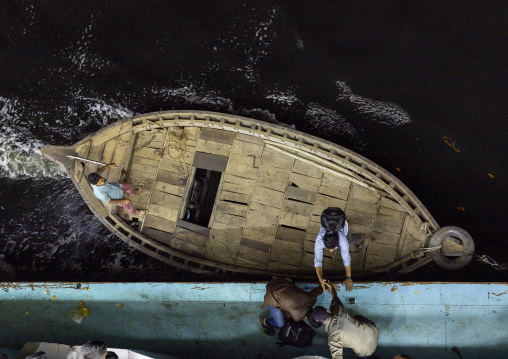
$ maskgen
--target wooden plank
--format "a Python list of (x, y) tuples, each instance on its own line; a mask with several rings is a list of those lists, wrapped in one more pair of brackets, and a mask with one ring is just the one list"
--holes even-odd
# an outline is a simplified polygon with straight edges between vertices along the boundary
[(118, 124), (108, 129), (104, 130), (97, 134), (92, 137), (92, 147), (94, 147), (99, 146), (103, 144), (107, 141), (113, 138), (118, 136), (122, 125), (119, 122)]
[(246, 219), (243, 217), (230, 214), (217, 211), (215, 214), (214, 221), (238, 227), (243, 227), (245, 224)]
[(273, 234), (259, 231), (254, 228), (244, 228), (243, 233), (243, 238), (247, 238), (253, 240), (265, 243), (270, 245), (274, 242), (275, 238)]
[(275, 234), (278, 226), (274, 225), (265, 223), (261, 223), (257, 221), (251, 219), (247, 219), (245, 226), (245, 230), (250, 229), (260, 232), (268, 234), (274, 237)]
[(235, 202), (248, 204), (250, 201), (250, 195), (243, 194), (225, 191), (221, 191), (221, 192), (218, 199), (223, 200)]
[(186, 126), (185, 128), (184, 126), (183, 132), (187, 138), (187, 139), (192, 140), (197, 140), (199, 136), (200, 132), (200, 128), (198, 127), (190, 126)]
[[(89, 151), (91, 143), (91, 140), (88, 141), (80, 145), (76, 148), (76, 155), (79, 157), (87, 158), (88, 156)], [(80, 180), (82, 175), (85, 170), (85, 165), (79, 161), (75, 161), (74, 177), (78, 183)]]
[(182, 197), (183, 196), (185, 191), (185, 187), (181, 186), (178, 186), (170, 184), (163, 182), (155, 182), (154, 189), (159, 191), (168, 193), (173, 194), (173, 195)]
[(406, 211), (403, 206), (402, 206), (395, 201), (386, 197), (382, 196), (384, 197), (381, 197), (381, 205), (382, 207), (386, 207), (394, 210), (402, 212), (406, 212)]
[(364, 202), (377, 203), (379, 202), (380, 198), (381, 197), (379, 192), (362, 187), (354, 185), (353, 184), (349, 197), (350, 199), (353, 198)]
[(392, 233), (376, 231), (373, 231), (371, 235), (371, 243), (381, 243), (389, 245), (393, 245), (397, 246), (400, 240), (400, 236), (401, 235)]
[(137, 146), (142, 147), (147, 147), (160, 149), (164, 149), (164, 144), (166, 133), (161, 129), (156, 130), (154, 129), (152, 130), (139, 132), (138, 137)]
[(249, 179), (236, 176), (226, 173), (224, 176), (224, 182), (227, 183), (231, 183), (244, 186), (245, 187), (254, 187), (256, 182), (254, 179)]
[(296, 201), (290, 199), (286, 199), (284, 202), (282, 209), (284, 211), (309, 217), (311, 214), (314, 206), (312, 204), (304, 203)]
[(248, 194), (246, 195), (251, 195), (254, 189), (254, 187), (247, 187), (240, 184), (236, 184), (232, 183), (224, 182), (222, 188), (223, 191), (239, 193)]
[[(89, 152), (88, 159), (96, 161), (100, 161), (105, 145), (104, 141), (103, 143), (97, 146), (93, 147), (91, 147)], [(97, 171), (99, 167), (99, 165), (88, 162), (85, 165), (85, 177), (89, 174)]]
[(242, 228), (229, 225), (218, 222), (214, 222), (211, 224), (211, 228), (217, 230), (224, 231), (230, 234), (231, 238), (235, 238), (243, 236), (242, 235)]
[(374, 222), (374, 214), (370, 214), (346, 209), (346, 211), (345, 211), (348, 223), (356, 223), (368, 226), (372, 226)]
[(177, 226), (191, 231), (202, 235), (208, 237), (209, 235), (210, 229), (196, 224), (179, 219), (178, 221), (177, 219)]
[(277, 191), (284, 192), (288, 186), (288, 182), (275, 181), (265, 177), (258, 177), (256, 183), (257, 186), (272, 189)]
[(208, 239), (208, 237), (179, 226), (177, 226), (174, 233), (174, 238), (177, 238), (182, 240), (188, 243), (201, 247), (205, 247), (207, 243)]
[(321, 185), (318, 190), (318, 193), (326, 195), (331, 197), (338, 198), (343, 200), (347, 200), (349, 193), (349, 187), (345, 187), (334, 184), (332, 184), (328, 182), (322, 182)]
[(261, 164), (265, 165), (278, 168), (287, 170), (291, 170), (295, 161), (295, 159), (280, 152), (269, 148), (266, 148), (263, 153), (261, 160)]
[(236, 136), (236, 140), (241, 141), (248, 142), (256, 144), (261, 145), (263, 146), (265, 142), (264, 141), (263, 139), (255, 136), (244, 134), (238, 133)]
[(276, 225), (277, 225), (278, 220), (278, 216), (273, 216), (269, 214), (252, 210), (249, 210), (247, 214), (247, 219), (251, 221), (257, 222), (261, 224)]
[(160, 230), (166, 232), (173, 233), (176, 227), (176, 222), (165, 219), (147, 214), (143, 222), (143, 228), (148, 227)]
[(416, 224), (414, 220), (410, 218), (409, 221), (408, 225), (407, 230), (414, 238), (420, 239), (424, 236), (423, 235), (419, 228)]
[(350, 223), (348, 220), (348, 229), (349, 233), (354, 234), (363, 233), (367, 238), (372, 229), (371, 226), (354, 223)]
[(287, 182), (290, 176), (290, 171), (285, 169), (281, 169), (264, 165), (260, 165), (258, 171), (258, 177), (262, 177), (266, 178), (270, 180), (281, 182)]
[(315, 178), (321, 179), (322, 176), (324, 171), (318, 167), (314, 166), (313, 165), (306, 162), (300, 160), (296, 160), (292, 171), (296, 173)]
[(335, 198), (319, 194), (318, 193), (315, 203), (316, 205), (321, 206), (326, 208), (331, 207), (335, 207), (344, 208), (346, 203), (345, 201)]
[(268, 265), (267, 270), (271, 272), (279, 272), (282, 274), (287, 274), (292, 275), (298, 271), (299, 267), (295, 266), (292, 262), (291, 264), (278, 261), (270, 261)]
[(196, 151), (209, 153), (222, 156), (228, 156), (228, 158), (231, 151), (231, 145), (224, 144), (210, 141), (207, 141), (200, 139), (197, 142)]
[(319, 233), (321, 225), (320, 224), (320, 223), (309, 221), (308, 227), (307, 228), (307, 232), (310, 233), (315, 234), (317, 235)]
[[(125, 179), (131, 164), (131, 160), (133, 156), (134, 149), (137, 138), (137, 134), (130, 131), (128, 132), (130, 135), (126, 143), (120, 143), (118, 147), (121, 146), (125, 146), (124, 152), (121, 161), (117, 163), (118, 167), (118, 173), (111, 171), (109, 180), (113, 182), (117, 182)], [(121, 154), (115, 154), (115, 158)], [(131, 122), (128, 123), (132, 126)]]
[[(112, 159), (118, 142), (118, 138), (114, 138), (104, 143), (106, 144), (105, 145), (101, 158), (100, 162), (107, 164), (112, 163)], [(108, 168), (102, 173), (102, 177), (106, 178), (106, 180), (109, 176), (110, 168)], [(113, 169), (113, 171), (118, 171), (115, 169)]]
[(396, 227), (398, 227), (402, 228), (403, 224), (404, 224), (405, 218), (403, 218), (388, 216), (378, 214), (376, 217), (376, 223), (380, 223)]
[[(157, 171), (157, 167), (148, 165), (142, 162), (133, 162), (130, 172), (130, 176), (134, 177), (147, 178), (155, 178)], [(134, 173), (137, 173), (142, 174), (138, 176)]]
[(178, 215), (179, 211), (177, 210), (165, 207), (155, 204), (152, 203), (148, 205), (148, 211), (151, 215), (167, 219), (176, 222), (178, 218)]
[[(293, 265), (299, 267), (301, 251), (297, 251), (288, 249), (283, 246), (276, 246), (274, 245), (271, 252), (270, 261), (276, 261), (284, 263)], [(290, 242), (284, 242), (287, 243), (292, 243)]]
[(309, 217), (282, 211), (279, 220), (279, 224), (282, 225), (303, 229), (307, 228), (309, 224)]
[(190, 173), (191, 171), (191, 165), (185, 163), (181, 163), (179, 160), (168, 158), (170, 157), (165, 157), (160, 160), (160, 162), (159, 169), (162, 170), (172, 172), (180, 175), (183, 176), (181, 165), (182, 167), (183, 165), (187, 172), (185, 173)]
[(225, 144), (232, 145), (234, 140), (236, 136), (236, 133), (228, 131), (216, 129), (208, 128), (202, 128), (200, 132), (199, 138), (200, 140), (216, 142)]
[(253, 155), (257, 157), (258, 158), (260, 158), (264, 148), (264, 145), (256, 144), (256, 143), (240, 141), (236, 138), (232, 146), (231, 152), (234, 153), (246, 155)]
[(276, 207), (271, 206), (257, 202), (252, 202), (250, 205), (250, 209), (253, 211), (260, 212), (270, 216), (278, 218), (279, 215), (281, 211), (281, 209)]
[[(209, 238), (216, 241), (221, 241), (227, 243), (238, 244), (236, 245), (240, 244), (241, 238), (242, 238), (241, 233), (241, 228), (237, 227), (230, 227), (233, 228), (237, 228), (237, 229), (234, 234), (233, 234), (231, 230), (225, 229), (221, 229), (211, 228), (209, 234)], [(226, 226), (228, 225), (223, 225)]]
[(246, 259), (260, 264), (267, 264), (269, 257), (269, 253), (251, 248), (244, 246), (240, 245), (239, 248), (238, 254), (238, 258)]
[(249, 208), (247, 205), (222, 201), (218, 201), (217, 204), (217, 211), (220, 212), (231, 214), (238, 216), (245, 217), (247, 214)]
[(252, 179), (256, 179), (257, 175), (257, 168), (250, 167), (236, 164), (232, 163), (228, 163), (228, 165), (226, 169), (226, 173), (232, 175), (239, 177)]
[(272, 246), (272, 249), (277, 248), (282, 248), (300, 253), (302, 252), (303, 248), (303, 243), (299, 242), (289, 241), (284, 241), (277, 239), (276, 238)]
[(205, 247), (196, 246), (196, 245), (187, 242), (178, 238), (174, 237), (171, 242), (171, 247), (184, 253), (194, 255), (192, 256), (201, 257), (204, 255)]
[(159, 160), (150, 159), (141, 157), (134, 156), (132, 159), (132, 164), (141, 164), (154, 167), (158, 167), (159, 165)]
[(377, 205), (376, 203), (366, 202), (355, 199), (350, 199), (348, 200), (346, 208), (349, 210), (366, 213), (372, 214), (376, 214), (377, 210)]
[(396, 245), (392, 245), (379, 242), (371, 242), (368, 246), (367, 251), (369, 255), (373, 254), (377, 256), (382, 256), (388, 258), (392, 261), (394, 261), (396, 257), (397, 251), (397, 247)]
[(159, 170), (157, 174), (156, 181), (158, 182), (162, 182), (173, 185), (185, 187), (187, 185), (188, 177), (186, 177), (181, 174), (171, 172), (163, 170)]
[(193, 167), (206, 169), (220, 172), (224, 172), (226, 169), (229, 157), (220, 155), (196, 151), (193, 163)]
[(279, 240), (286, 241), (303, 244), (305, 240), (306, 236), (307, 233), (305, 231), (287, 227), (278, 227), (277, 230), (275, 237)]
[(146, 158), (150, 159), (159, 160), (162, 158), (163, 154), (163, 150), (146, 147), (136, 146), (134, 148), (134, 156)]
[(164, 192), (153, 189), (151, 198), (149, 203), (161, 206), (178, 211), (182, 204), (182, 197), (176, 196), (169, 193)]
[(284, 192), (279, 192), (274, 190), (256, 186), (252, 194), (251, 199), (253, 201), (259, 202), (265, 204), (275, 207), (281, 208), (284, 198)]
[(404, 218), (405, 218), (407, 214), (408, 213), (399, 211), (386, 207), (379, 207), (378, 214), (380, 214), (393, 217)]
[(332, 184), (340, 186), (346, 188), (350, 188), (351, 186), (351, 181), (349, 181), (343, 178), (344, 177), (339, 177), (335, 175), (328, 172), (324, 172), (322, 178), (322, 182), (327, 184)]
[(374, 230), (379, 231), (387, 232), (391, 233), (400, 234), (402, 229), (402, 226), (398, 227), (396, 227), (380, 223), (374, 223), (373, 228)]
[(153, 239), (160, 243), (165, 245), (170, 246), (172, 238), (173, 238), (173, 234), (156, 229), (144, 226), (141, 233), (142, 233), (148, 237)]
[(245, 237), (241, 239), (241, 245), (247, 247), (269, 253), (272, 245), (263, 242), (254, 240)]
[(317, 192), (321, 182), (321, 179), (317, 178), (310, 177), (292, 172), (289, 178), (289, 181), (293, 183), (300, 188), (303, 188), (312, 191)]
[(238, 251), (239, 244), (236, 244), (223, 241), (215, 240), (210, 238), (208, 242), (207, 246), (204, 252), (204, 258), (217, 262), (231, 265), (235, 265), (235, 259), (237, 255)]
[(316, 199), (316, 192), (293, 186), (288, 186), (286, 190), (286, 193), (285, 198), (288, 199), (292, 199), (308, 203), (315, 203)]
[(402, 258), (410, 254), (411, 252), (419, 250), (419, 249), (422, 245), (422, 241), (419, 240), (414, 237), (409, 233), (406, 233), (406, 237), (405, 238), (403, 247), (400, 256)]
[(372, 269), (382, 267), (392, 263), (393, 261), (386, 257), (371, 254), (367, 256), (367, 257), (365, 265), (365, 269)]

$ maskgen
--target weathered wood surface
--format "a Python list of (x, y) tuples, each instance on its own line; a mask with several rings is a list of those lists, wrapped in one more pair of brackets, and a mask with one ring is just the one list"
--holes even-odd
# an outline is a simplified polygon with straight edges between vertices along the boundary
[[(340, 207), (346, 212), (350, 233), (361, 233), (365, 235), (364, 248), (358, 253), (351, 253), (353, 273), (385, 266), (417, 250), (422, 246), (424, 237), (420, 229), (420, 220), (411, 216), (405, 208), (382, 192), (367, 188), (323, 168), (267, 147), (263, 139), (221, 129), (185, 127), (174, 131), (185, 134), (186, 142), (185, 151), (182, 155), (183, 163), (178, 157), (178, 151), (168, 155), (166, 133), (160, 129), (135, 133), (118, 128), (108, 133), (120, 133), (108, 139), (104, 133), (99, 139), (82, 144), (76, 153), (103, 162), (115, 162), (128, 171), (128, 181), (137, 184), (144, 183), (146, 188), (137, 196), (126, 195), (138, 209), (148, 209), (149, 213), (142, 222), (142, 233), (165, 245), (187, 254), (220, 263), (284, 273), (305, 274), (314, 273), (314, 245), (320, 226), (320, 214), (328, 207)], [(220, 191), (217, 195), (210, 229), (180, 221), (187, 191), (193, 179), (186, 176), (194, 167), (223, 171)], [(343, 272), (344, 268), (339, 249), (331, 253), (325, 249), (323, 262), (324, 272)], [(87, 164), (84, 169), (76, 164), (75, 179), (97, 168)], [(106, 175), (109, 180), (118, 179), (120, 171), (109, 170)]]

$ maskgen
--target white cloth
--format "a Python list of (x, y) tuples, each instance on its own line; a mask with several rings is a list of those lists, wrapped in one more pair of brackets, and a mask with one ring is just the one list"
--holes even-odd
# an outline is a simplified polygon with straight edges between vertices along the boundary
[[(349, 253), (349, 243), (346, 236), (348, 232), (348, 224), (346, 220), (344, 226), (338, 233), (339, 239), (339, 245), (341, 254), (343, 261), (344, 267), (351, 265), (351, 257)], [(320, 230), (316, 238), (314, 253), (315, 253), (314, 260), (314, 267), (322, 267), (323, 253), (323, 249), (326, 248), (323, 241), (323, 238), (326, 233), (326, 231), (321, 225)]]

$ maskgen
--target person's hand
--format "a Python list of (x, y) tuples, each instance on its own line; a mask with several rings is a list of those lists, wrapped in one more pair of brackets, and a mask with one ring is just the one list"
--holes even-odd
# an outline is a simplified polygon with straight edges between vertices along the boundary
[(347, 279), (343, 281), (343, 285), (346, 287), (346, 291), (352, 291), (354, 287), (352, 279)]
[(128, 199), (126, 198), (122, 200), (122, 204), (127, 205), (132, 202)]
[(115, 163), (111, 163), (107, 165), (107, 167), (114, 168), (118, 167), (117, 166)]
[(320, 282), (323, 292), (324, 293), (326, 293), (326, 282), (328, 282), (324, 279), (321, 279)]

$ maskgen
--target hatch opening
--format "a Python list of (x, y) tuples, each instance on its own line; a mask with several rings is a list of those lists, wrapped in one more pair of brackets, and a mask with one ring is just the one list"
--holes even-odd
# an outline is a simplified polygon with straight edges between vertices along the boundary
[(183, 218), (183, 220), (203, 227), (208, 227), (216, 198), (221, 178), (222, 172), (215, 171), (201, 168), (196, 168), (195, 176), (191, 185), (188, 200)]

